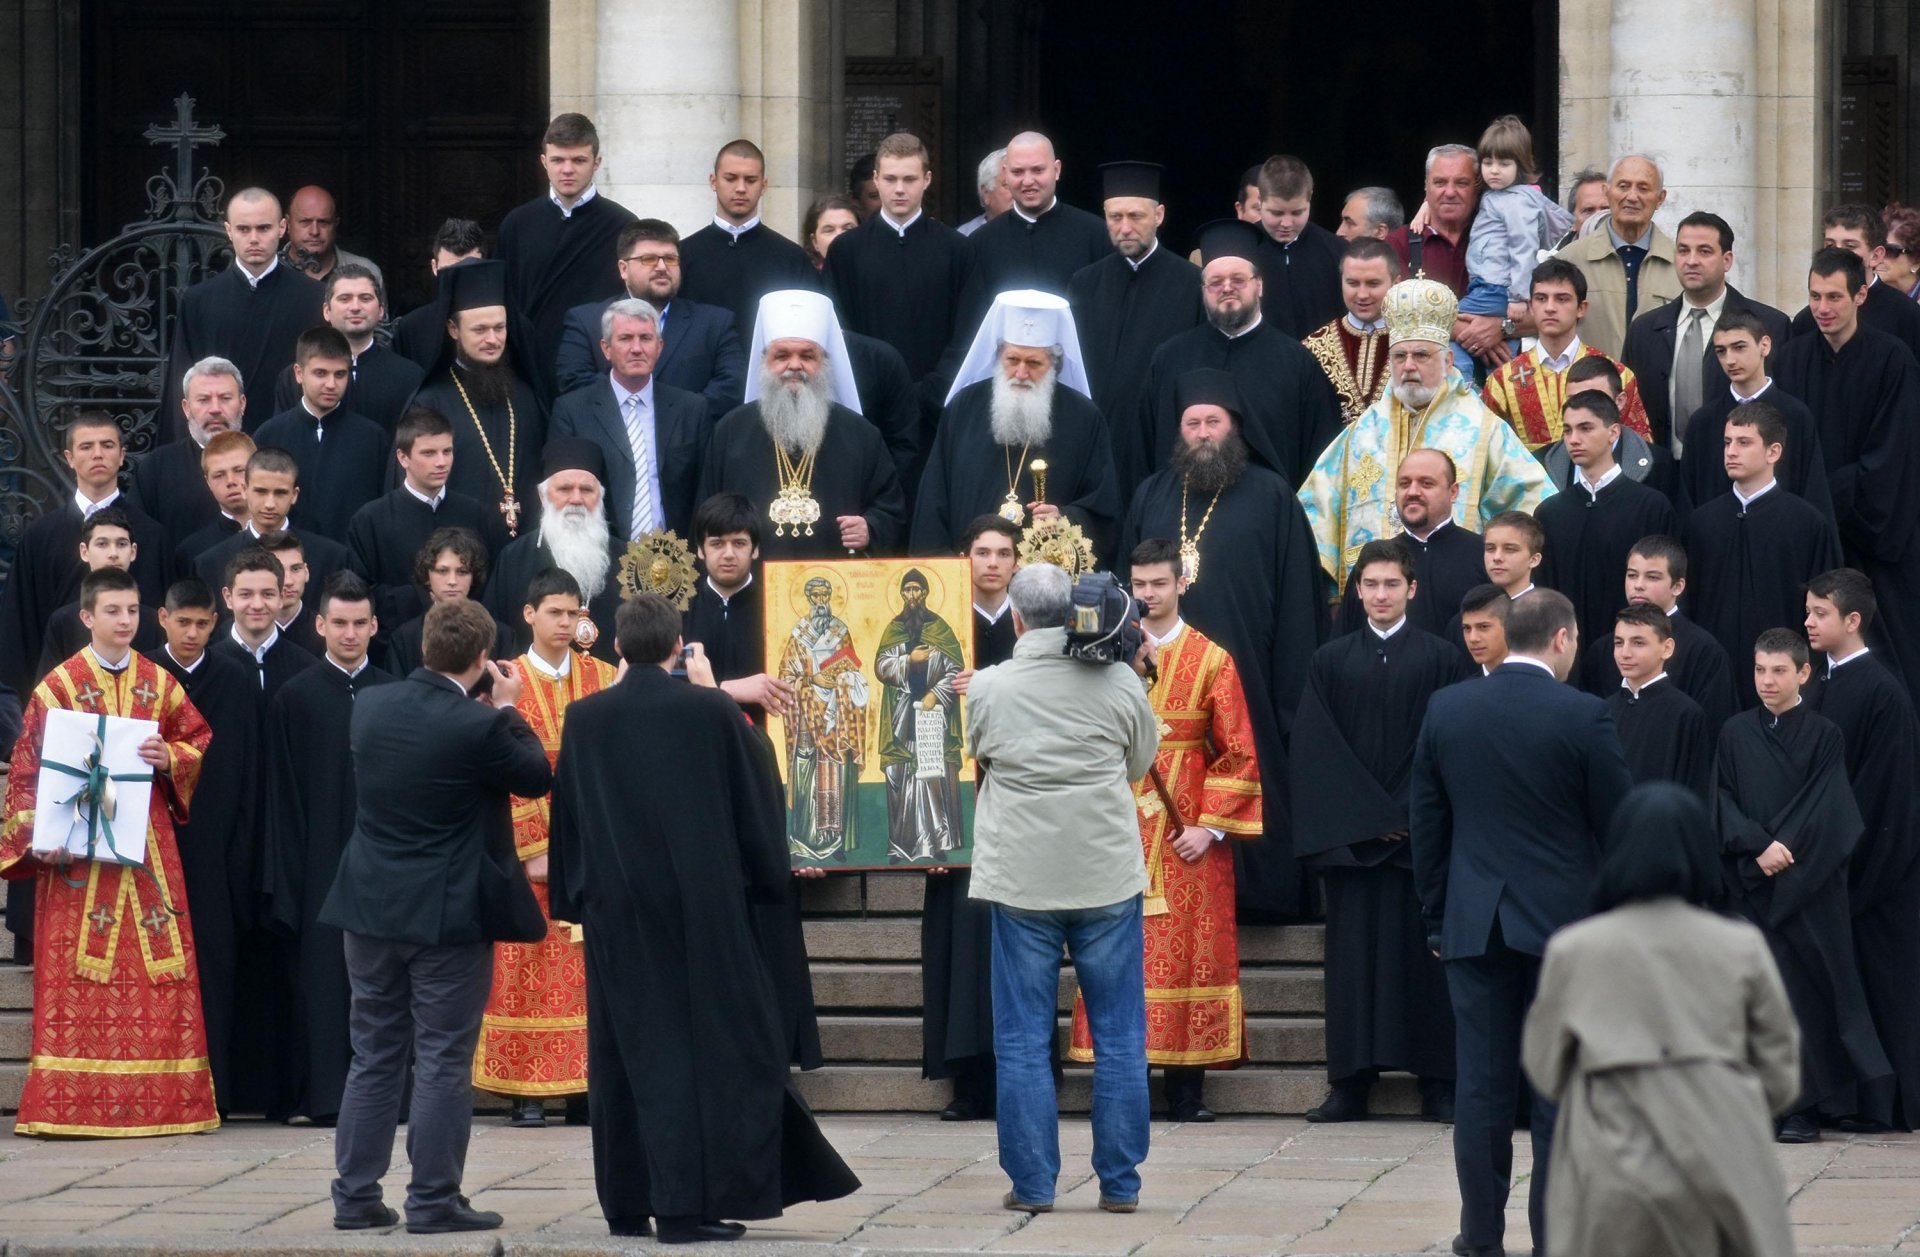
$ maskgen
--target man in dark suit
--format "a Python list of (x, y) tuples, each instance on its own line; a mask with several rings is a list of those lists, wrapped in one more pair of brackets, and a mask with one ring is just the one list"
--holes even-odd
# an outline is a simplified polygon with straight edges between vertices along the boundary
[[(356, 819), (319, 921), (342, 930), (352, 993), (350, 1028), (354, 1056), (339, 1114), (332, 1195), (336, 1229), (385, 1228), (399, 1219), (381, 1199), (380, 1181), (389, 1167), (409, 1053), (415, 1064), (407, 1144), (412, 1176), (406, 1206), (407, 1230), (419, 1234), (499, 1228), (500, 1214), (472, 1209), (460, 1189), (471, 1122), (470, 1071), (490, 985), (494, 940), (543, 936), (545, 925), (512, 845), (511, 795), (536, 799), (551, 789), (551, 766), (537, 736), (513, 708), (525, 683), (516, 665), (490, 662), (496, 631), (492, 617), (475, 602), (457, 600), (433, 606), (425, 619), (422, 666), (403, 683), (369, 689), (356, 699), (350, 738), (356, 772)], [(472, 699), (468, 693), (483, 679), (490, 684)]]
[(654, 529), (669, 528), (687, 536), (693, 515), (699, 472), (712, 426), (705, 401), (697, 394), (667, 385), (657, 379), (657, 363), (663, 352), (656, 310), (645, 301), (631, 298), (609, 304), (599, 318), (601, 337), (598, 350), (611, 365), (604, 374), (559, 399), (550, 419), (549, 438), (583, 437), (601, 448), (607, 469), (604, 487), (610, 524), (616, 534), (631, 541)]
[[(1702, 210), (1683, 218), (1675, 232), (1675, 261), (1683, 294), (1635, 318), (1627, 333), (1620, 358), (1638, 380), (1654, 443), (1679, 454), (1687, 420), (1703, 403), (1722, 394), (1728, 386), (1727, 376), (1716, 360), (1712, 340), (1715, 328), (1730, 312), (1745, 311), (1760, 319), (1776, 350), (1785, 345), (1790, 323), (1784, 312), (1745, 296), (1726, 281), (1733, 262), (1734, 232), (1722, 217)], [(1683, 338), (1691, 346), (1697, 334), (1700, 369), (1695, 376), (1676, 370)]]
[(209, 440), (218, 433), (240, 429), (245, 392), (237, 368), (225, 360), (212, 356), (190, 366), (182, 386), (182, 402), (188, 433), (172, 442), (157, 446), (134, 461), (131, 471), (131, 496), (136, 507), (161, 524), (171, 542), (178, 544), (221, 518), (220, 506), (209, 491), (202, 465), (202, 453)]
[[(660, 382), (703, 395), (713, 422), (743, 403), (746, 376), (746, 354), (730, 310), (679, 298), (682, 277), (677, 230), (660, 219), (644, 219), (625, 227), (618, 240), (618, 268), (629, 297), (650, 303), (659, 313), (659, 332), (663, 345), (655, 371)], [(602, 315), (611, 302), (594, 302), (568, 309), (554, 367), (557, 386), (563, 394), (605, 377), (611, 365), (602, 347)]]
[[(1461, 1230), (1452, 1251), (1483, 1256), (1501, 1253), (1511, 1173), (1513, 1121), (1518, 1097), (1520, 1037), (1549, 934), (1587, 912), (1612, 809), (1631, 786), (1629, 770), (1605, 702), (1563, 684), (1578, 655), (1574, 606), (1558, 592), (1538, 589), (1512, 603), (1506, 621), (1509, 655), (1483, 680), (1460, 683), (1435, 694), (1417, 740), (1411, 788), (1410, 852), (1430, 946), (1444, 961), (1457, 1024), (1455, 1163), (1462, 1199)], [(1543, 1247), (1545, 1187), (1554, 1114), (1537, 1094), (1531, 1105), (1533, 1168), (1529, 1207), (1535, 1251)]]

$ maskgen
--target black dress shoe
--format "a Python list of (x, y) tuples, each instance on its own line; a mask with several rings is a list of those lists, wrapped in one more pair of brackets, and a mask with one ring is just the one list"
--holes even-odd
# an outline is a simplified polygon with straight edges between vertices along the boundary
[(614, 1237), (647, 1237), (653, 1234), (649, 1219), (645, 1217), (634, 1219), (609, 1220), (608, 1224), (609, 1234)]
[(1836, 1129), (1844, 1133), (1855, 1134), (1876, 1134), (1885, 1133), (1890, 1129), (1886, 1124), (1874, 1119), (1854, 1115), (1836, 1119), (1832, 1124)]
[(340, 1230), (356, 1230), (382, 1228), (397, 1225), (400, 1220), (396, 1210), (380, 1202), (370, 1206), (348, 1212), (336, 1212), (333, 1222), (334, 1228)]
[(546, 1125), (544, 1106), (537, 1098), (532, 1100), (519, 1100), (512, 1103), (507, 1122), (510, 1127), (519, 1128), (540, 1128)]
[(738, 1240), (747, 1229), (741, 1224), (710, 1221), (689, 1217), (661, 1217), (656, 1220), (656, 1237), (661, 1244), (679, 1244)]
[(1353, 1088), (1336, 1086), (1331, 1089), (1327, 1098), (1318, 1106), (1307, 1111), (1304, 1116), (1307, 1121), (1317, 1123), (1331, 1123), (1366, 1120), (1369, 1116), (1367, 1092)]
[(966, 1122), (990, 1119), (993, 1115), (991, 1110), (969, 1095), (957, 1094), (952, 1100), (939, 1114), (939, 1119), (944, 1122)]
[(590, 1124), (590, 1116), (587, 1096), (583, 1094), (568, 1096), (565, 1102), (565, 1124), (569, 1126), (581, 1126)]
[(462, 1200), (449, 1212), (418, 1220), (409, 1218), (405, 1228), (411, 1234), (437, 1234), (498, 1229), (504, 1222), (500, 1213), (472, 1209)]
[(1474, 1246), (1467, 1244), (1463, 1234), (1456, 1234), (1452, 1239), (1451, 1250), (1457, 1257), (1505, 1257), (1505, 1250), (1502, 1245)]
[(1188, 1123), (1211, 1123), (1217, 1120), (1217, 1115), (1200, 1100), (1185, 1100), (1169, 1105), (1166, 1116), (1169, 1121)]
[(1783, 1144), (1806, 1144), (1819, 1142), (1821, 1137), (1818, 1125), (1805, 1113), (1794, 1113), (1781, 1120), (1777, 1128), (1776, 1141)]

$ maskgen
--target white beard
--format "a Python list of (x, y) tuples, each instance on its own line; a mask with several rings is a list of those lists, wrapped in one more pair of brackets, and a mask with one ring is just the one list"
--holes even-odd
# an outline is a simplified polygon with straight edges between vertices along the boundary
[(578, 506), (556, 509), (549, 506), (543, 511), (538, 540), (552, 555), (556, 566), (571, 575), (580, 586), (583, 602), (589, 602), (606, 588), (609, 576), (608, 548), (610, 530), (604, 504), (594, 511)]
[(1393, 385), (1393, 395), (1406, 408), (1417, 411), (1425, 409), (1438, 395), (1441, 389), (1418, 383), (1405, 384), (1396, 381)]
[(1018, 388), (999, 370), (992, 376), (992, 393), (990, 411), (992, 433), (995, 441), (1003, 446), (1045, 444), (1051, 435), (1051, 410), (1058, 373), (1050, 371), (1045, 378), (1029, 388)]
[(792, 391), (779, 375), (762, 367), (760, 405), (762, 423), (773, 440), (790, 453), (805, 454), (815, 452), (823, 439), (831, 404), (831, 382), (824, 368), (797, 391)]

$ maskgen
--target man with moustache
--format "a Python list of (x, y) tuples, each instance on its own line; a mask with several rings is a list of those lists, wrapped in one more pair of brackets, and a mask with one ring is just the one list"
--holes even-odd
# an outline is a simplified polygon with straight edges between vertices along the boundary
[[(1485, 580), (1481, 534), (1453, 523), (1452, 512), (1459, 493), (1455, 464), (1450, 456), (1438, 449), (1414, 449), (1401, 461), (1396, 473), (1394, 511), (1401, 530), (1398, 539), (1413, 558), (1416, 590), (1406, 609), (1409, 622), (1425, 632), (1442, 635), (1465, 593)], [(1335, 634), (1357, 631), (1368, 620), (1355, 584), (1349, 580), (1336, 615)]]
[(1385, 296), (1400, 274), (1398, 257), (1384, 241), (1365, 235), (1348, 241), (1340, 263), (1341, 291), (1346, 313), (1308, 334), (1302, 342), (1326, 376), (1334, 392), (1343, 425), (1352, 422), (1383, 395), (1387, 386), (1385, 319), (1383, 313)]
[(520, 611), (533, 578), (551, 567), (567, 572), (578, 584), (584, 611), (575, 632), (575, 645), (608, 663), (618, 662), (611, 625), (619, 604), (618, 565), (627, 543), (610, 525), (605, 498), (606, 464), (599, 446), (581, 437), (561, 436), (547, 442), (542, 455), (542, 479), (536, 489), (540, 510), (536, 524), (500, 554), (481, 600), (498, 621), (514, 625), (519, 650), (528, 649), (530, 637)]
[(343, 266), (351, 265), (365, 268), (378, 285), (385, 284), (381, 268), (370, 259), (337, 246), (337, 233), (341, 220), (334, 197), (326, 188), (307, 184), (294, 193), (288, 205), (289, 236), (282, 252), (282, 261), (324, 284)]
[(131, 495), (135, 506), (161, 525), (170, 541), (176, 544), (219, 519), (219, 505), (205, 490), (201, 454), (214, 434), (240, 428), (244, 406), (244, 384), (238, 368), (224, 358), (210, 356), (191, 365), (183, 378), (181, 403), (187, 426), (186, 434), (141, 456), (132, 466)]
[(1361, 238), (1385, 239), (1405, 224), (1404, 207), (1392, 189), (1370, 185), (1351, 192), (1342, 207), (1340, 224), (1335, 233), (1341, 240), (1350, 241)]
[[(350, 377), (341, 405), (380, 424), (391, 435), (407, 403), (420, 386), (426, 371), (418, 364), (381, 344), (375, 335), (386, 315), (385, 289), (376, 272), (355, 262), (343, 262), (326, 277), (321, 318), (348, 340), (350, 354)], [(291, 366), (280, 375), (275, 388), (275, 414), (296, 406), (302, 391)]]

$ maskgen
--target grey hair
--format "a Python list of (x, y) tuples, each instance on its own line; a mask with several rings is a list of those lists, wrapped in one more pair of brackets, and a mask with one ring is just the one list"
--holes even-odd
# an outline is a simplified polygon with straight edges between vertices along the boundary
[(610, 342), (616, 317), (634, 318), (649, 323), (658, 329), (659, 317), (657, 310), (649, 303), (643, 300), (629, 297), (610, 303), (603, 312), (601, 319), (602, 340)]
[(244, 393), (244, 382), (241, 371), (236, 365), (227, 359), (216, 356), (208, 356), (192, 364), (184, 374), (182, 385), (183, 394), (190, 392), (196, 379), (203, 375), (224, 376), (232, 378), (239, 389)]
[(1072, 579), (1062, 567), (1039, 561), (1022, 566), (1009, 584), (1009, 598), (1026, 629), (1052, 628), (1065, 626), (1071, 603)]
[(989, 191), (997, 184), (1000, 172), (1006, 160), (1006, 148), (1000, 148), (983, 158), (977, 167), (976, 188), (979, 192)]
[[(1052, 369), (1057, 373), (1064, 366), (1064, 346), (1059, 343), (1046, 347), (1051, 359)], [(996, 363), (1009, 344), (1004, 338), (997, 341), (994, 356)]]
[(1573, 212), (1581, 189), (1595, 182), (1605, 184), (1609, 182), (1607, 174), (1596, 168), (1587, 167), (1575, 174), (1570, 183), (1566, 200), (1566, 207), (1569, 212)]
[(1465, 156), (1474, 160), (1477, 169), (1478, 153), (1473, 147), (1456, 143), (1449, 143), (1436, 146), (1429, 150), (1425, 160), (1424, 173), (1429, 176), (1436, 161), (1443, 157), (1454, 156)]
[(1368, 186), (1357, 189), (1350, 193), (1348, 199), (1359, 197), (1364, 199), (1369, 227), (1384, 227), (1390, 231), (1403, 227), (1406, 221), (1404, 207), (1398, 196), (1392, 189), (1381, 186)]
[(1608, 169), (1607, 177), (1610, 183), (1622, 164), (1630, 160), (1644, 161), (1652, 168), (1660, 186), (1664, 189), (1664, 172), (1656, 159), (1646, 152), (1626, 153), (1615, 159)]

